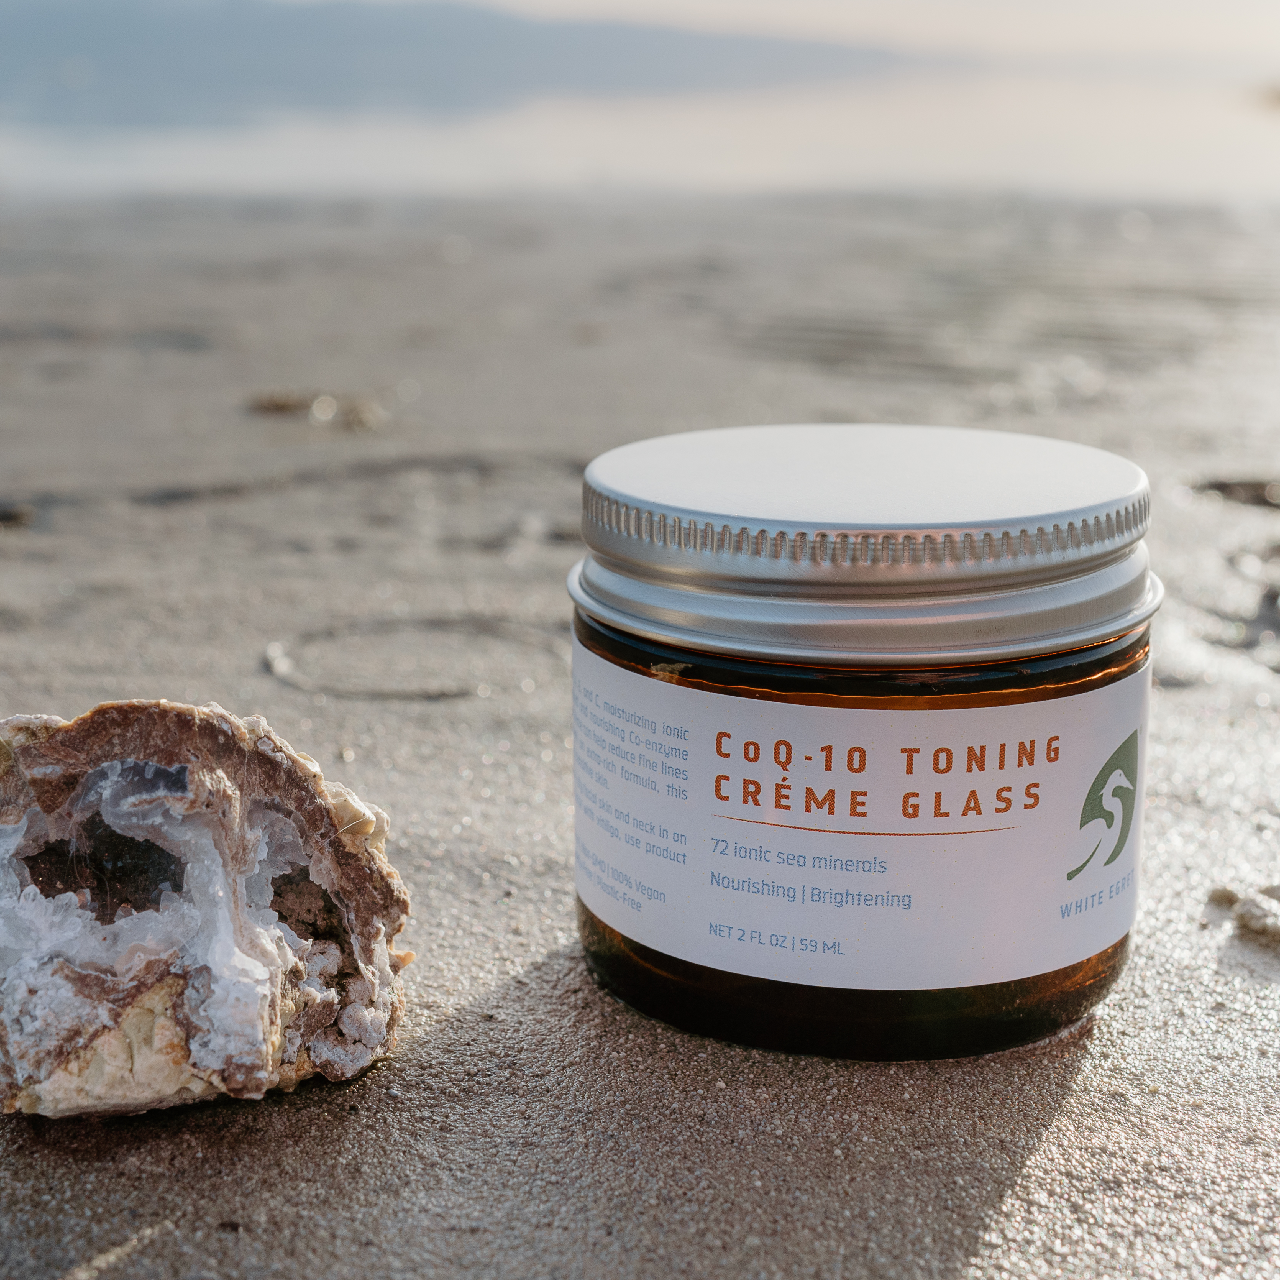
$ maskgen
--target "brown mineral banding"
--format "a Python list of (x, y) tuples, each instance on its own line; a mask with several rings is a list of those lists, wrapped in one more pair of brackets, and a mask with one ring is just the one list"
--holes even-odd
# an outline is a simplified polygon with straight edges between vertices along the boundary
[[(408, 915), (408, 892), (385, 857), (386, 815), (323, 777), (315, 761), (295, 751), (258, 716), (241, 721), (214, 704), (204, 707), (141, 700), (105, 704), (69, 723), (50, 716), (15, 717), (0, 723), (0, 820), (13, 834), (12, 869), (47, 900), (75, 895), (62, 919), (127, 929), (130, 916), (152, 912), (157, 924), (104, 958), (118, 934), (83, 931), (84, 955), (58, 933), (40, 934), (42, 915), (10, 897), (3, 906), (40, 942), (23, 957), (18, 979), (0, 971), (0, 1012), (18, 1019), (0, 1045), (0, 1102), (5, 1108), (55, 1115), (166, 1106), (219, 1092), (253, 1098), (319, 1072), (332, 1080), (350, 1078), (393, 1047), (405, 1002), (398, 974), (413, 954), (393, 950)], [(209, 865), (220, 913), (226, 913), (238, 947), (264, 948), (266, 1028), (217, 1023), (218, 1061), (206, 1061), (194, 1048), (214, 1036), (205, 1003), (217, 978), (200, 949), (207, 917), (188, 892), (184, 912), (201, 911), (200, 933), (166, 933), (166, 894), (182, 900), (192, 856)], [(166, 812), (169, 826), (117, 831), (104, 817), (104, 779)], [(270, 878), (270, 929), (248, 910), (246, 877), (255, 873), (265, 852), (282, 869)], [(164, 1027), (164, 1044), (151, 1032), (139, 1042), (133, 1025)], [(111, 820), (129, 828), (128, 812)]]

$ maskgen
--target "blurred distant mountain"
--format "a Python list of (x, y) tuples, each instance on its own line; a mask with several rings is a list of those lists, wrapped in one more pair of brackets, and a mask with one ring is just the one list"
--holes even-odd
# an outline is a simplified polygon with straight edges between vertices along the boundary
[(263, 0), (0, 0), (0, 121), (58, 128), (210, 127), (243, 124), (280, 112), (387, 113), (450, 116), (483, 113), (550, 96), (623, 96), (756, 88), (846, 78), (889, 69), (900, 60), (891, 53), (835, 45), (596, 22), (541, 22), (457, 3), (374, 5), (341, 0), (299, 6)]

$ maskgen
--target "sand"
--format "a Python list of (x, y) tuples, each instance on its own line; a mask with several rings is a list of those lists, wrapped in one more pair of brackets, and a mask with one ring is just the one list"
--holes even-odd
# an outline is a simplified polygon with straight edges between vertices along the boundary
[[(392, 816), (391, 856), (414, 892), (408, 1022), (399, 1053), (358, 1082), (126, 1119), (0, 1123), (0, 1273), (21, 1277), (742, 1276), (1147, 1276), (1273, 1273), (1276, 1252), (1280, 955), (1241, 933), (1208, 896), (1215, 884), (1246, 892), (1277, 881), (1277, 608), (1267, 596), (1280, 517), (1256, 486), (1257, 506), (1195, 491), (1202, 480), (1280, 477), (1276, 352), (1280, 225), (1256, 214), (981, 200), (831, 198), (717, 202), (602, 198), (574, 203), (9, 205), (0, 212), (0, 712), (79, 713), (103, 698), (156, 695), (261, 713), (295, 746)], [(1055, 434), (1119, 450), (1149, 469), (1155, 492), (1154, 560), (1171, 593), (1158, 630), (1144, 881), (1133, 964), (1097, 1017), (1055, 1042), (981, 1060), (886, 1066), (780, 1056), (698, 1039), (639, 1016), (592, 986), (573, 929), (566, 571), (577, 556), (577, 475), (598, 450), (645, 435), (728, 423), (819, 420), (942, 421)], [(325, 392), (361, 403), (377, 430), (245, 409), (255, 395)]]

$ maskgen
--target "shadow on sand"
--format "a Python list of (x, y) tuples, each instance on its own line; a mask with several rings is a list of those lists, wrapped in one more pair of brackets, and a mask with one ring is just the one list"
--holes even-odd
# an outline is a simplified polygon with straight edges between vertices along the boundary
[(721, 1272), (736, 1276), (959, 1276), (1069, 1092), (1087, 1051), (1088, 1024), (1055, 1041), (978, 1060), (880, 1065), (772, 1054), (690, 1036), (638, 1014), (592, 985), (577, 950), (568, 947), (457, 1010), (434, 1010), (423, 991), (410, 992), (415, 1018), (396, 1056), (349, 1086), (314, 1082), (257, 1103), (226, 1102), (129, 1118), (63, 1122), (12, 1118), (3, 1125), (7, 1273), (50, 1278), (123, 1247), (131, 1276), (233, 1275), (619, 1277)]

